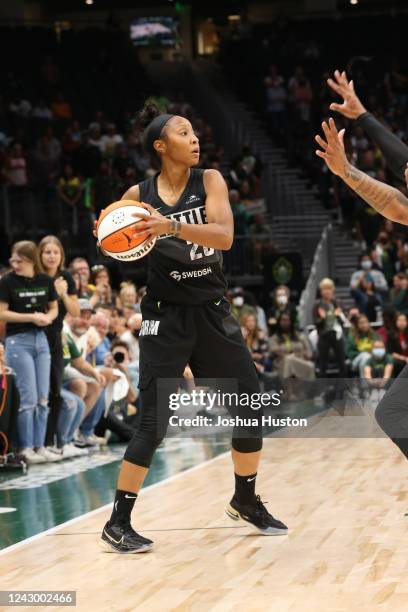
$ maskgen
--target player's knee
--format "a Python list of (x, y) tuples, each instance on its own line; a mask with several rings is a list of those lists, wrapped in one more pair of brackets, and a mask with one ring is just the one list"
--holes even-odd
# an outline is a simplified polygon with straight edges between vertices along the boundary
[(238, 452), (244, 453), (248, 453), (257, 452), (261, 450), (263, 445), (262, 437), (249, 437), (245, 438), (232, 438), (232, 448)]
[(129, 443), (124, 456), (124, 459), (130, 463), (144, 467), (149, 468), (155, 451), (162, 441), (164, 439), (151, 434), (150, 435), (144, 432), (136, 432)]

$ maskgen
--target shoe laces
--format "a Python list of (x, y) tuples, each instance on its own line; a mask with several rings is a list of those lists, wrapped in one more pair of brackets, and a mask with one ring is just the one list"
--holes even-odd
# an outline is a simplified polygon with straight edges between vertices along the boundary
[(269, 513), (264, 504), (269, 503), (267, 502), (262, 502), (260, 495), (256, 495), (256, 508), (257, 506), (256, 513), (257, 515), (262, 517), (269, 516)]

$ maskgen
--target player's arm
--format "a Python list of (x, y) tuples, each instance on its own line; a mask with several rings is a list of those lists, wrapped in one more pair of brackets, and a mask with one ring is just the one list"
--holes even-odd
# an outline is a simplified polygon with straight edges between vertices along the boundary
[(408, 146), (403, 142), (373, 116), (363, 105), (355, 92), (353, 81), (348, 81), (346, 73), (336, 70), (334, 74), (334, 79), (329, 78), (327, 82), (331, 89), (337, 93), (343, 100), (342, 104), (333, 103), (329, 106), (331, 110), (338, 112), (347, 118), (356, 120), (382, 152), (387, 164), (391, 170), (400, 180), (404, 180), (404, 174), (408, 160)]
[[(146, 217), (135, 226), (135, 235), (148, 231), (151, 237), (169, 234), (187, 241), (214, 249), (227, 250), (231, 248), (233, 240), (233, 218), (228, 196), (227, 186), (221, 174), (216, 170), (205, 170), (204, 175), (204, 183), (206, 194), (206, 210), (207, 224), (190, 224), (174, 221), (165, 217), (148, 204), (142, 203), (151, 213), (151, 217)], [(133, 188), (126, 193), (131, 192)]]
[(371, 177), (354, 167), (347, 159), (345, 152), (343, 140), (344, 136), (344, 130), (338, 132), (333, 119), (329, 119), (329, 125), (324, 121), (322, 125), (326, 140), (319, 135), (315, 137), (322, 150), (317, 150), (316, 154), (324, 160), (330, 170), (341, 178), (357, 194), (373, 208), (385, 217), (395, 222), (408, 225), (408, 199), (397, 189), (379, 181)]

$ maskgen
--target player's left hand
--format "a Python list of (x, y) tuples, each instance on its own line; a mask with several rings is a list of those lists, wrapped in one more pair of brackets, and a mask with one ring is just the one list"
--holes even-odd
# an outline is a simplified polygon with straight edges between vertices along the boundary
[(135, 237), (146, 232), (152, 238), (169, 233), (170, 225), (170, 220), (161, 214), (153, 207), (149, 204), (142, 202), (141, 205), (149, 211), (150, 215), (134, 214), (133, 216), (140, 219), (133, 227)]
[(338, 132), (334, 121), (331, 117), (328, 124), (324, 121), (322, 124), (323, 131), (326, 138), (326, 141), (319, 135), (315, 135), (315, 140), (323, 150), (316, 150), (316, 155), (324, 159), (329, 169), (335, 174), (342, 177), (346, 175), (346, 169), (349, 163), (346, 156), (344, 144), (344, 136), (345, 130), (343, 129)]

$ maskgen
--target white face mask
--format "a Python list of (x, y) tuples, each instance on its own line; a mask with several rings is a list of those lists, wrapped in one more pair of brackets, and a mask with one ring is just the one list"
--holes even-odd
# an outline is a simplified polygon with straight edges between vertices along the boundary
[(277, 303), (280, 305), (286, 305), (288, 301), (288, 299), (286, 295), (278, 295), (277, 298)]
[(244, 303), (244, 298), (241, 296), (238, 296), (234, 297), (232, 301), (233, 301), (233, 305), (237, 307), (242, 307)]
[(368, 270), (372, 268), (372, 262), (369, 260), (366, 260), (362, 261), (361, 265), (363, 269)]
[(384, 357), (385, 353), (386, 352), (384, 348), (374, 348), (372, 351), (374, 357), (380, 358)]

